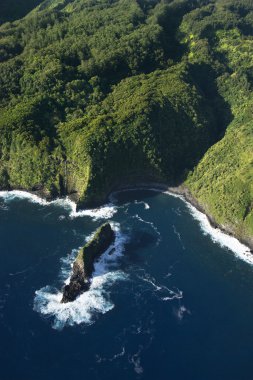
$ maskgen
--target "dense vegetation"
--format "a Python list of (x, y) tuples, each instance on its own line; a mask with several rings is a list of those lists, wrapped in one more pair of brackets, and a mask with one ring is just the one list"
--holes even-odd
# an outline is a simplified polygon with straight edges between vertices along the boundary
[[(189, 51), (190, 61), (200, 60), (199, 53), (201, 49), (196, 49), (195, 38), (206, 30), (211, 44), (212, 50), (209, 46), (209, 59), (213, 67), (218, 65), (222, 67), (214, 79), (219, 93), (228, 104), (232, 118), (224, 137), (219, 142), (209, 149), (197, 167), (188, 178), (186, 184), (208, 212), (215, 217), (216, 221), (242, 237), (249, 241), (253, 234), (253, 116), (252, 112), (253, 102), (252, 86), (253, 72), (253, 4), (249, 1), (238, 2), (227, 1), (224, 8), (216, 7), (215, 11), (200, 20), (201, 9), (195, 11), (195, 19)], [(224, 9), (228, 20), (226, 24), (218, 19), (225, 18)], [(187, 16), (183, 27), (187, 30)], [(213, 20), (217, 20), (217, 27), (213, 25)], [(221, 10), (223, 8), (223, 18)]]
[(253, 52), (253, 4), (250, 0), (46, 0), (23, 19), (3, 24), (0, 28), (0, 188), (40, 189), (52, 196), (76, 193), (80, 205), (99, 203), (112, 188), (121, 184), (149, 180), (162, 181), (172, 185), (184, 182), (199, 201), (221, 224), (236, 225), (236, 232), (245, 237), (253, 234), (253, 122), (252, 118)]

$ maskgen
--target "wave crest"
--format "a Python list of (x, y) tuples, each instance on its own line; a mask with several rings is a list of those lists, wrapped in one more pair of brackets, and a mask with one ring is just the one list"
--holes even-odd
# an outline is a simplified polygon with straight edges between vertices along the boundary
[(58, 198), (54, 200), (50, 201), (45, 200), (34, 194), (25, 191), (17, 190), (11, 191), (0, 191), (0, 197), (3, 198), (6, 203), (10, 202), (16, 199), (24, 199), (29, 201), (29, 202), (38, 204), (44, 206), (49, 206), (53, 205), (62, 207), (69, 211), (69, 215), (71, 219), (79, 217), (83, 217), (87, 216), (92, 218), (93, 220), (106, 219), (110, 219), (117, 212), (117, 208), (111, 203), (105, 205), (98, 208), (92, 209), (88, 209), (77, 211), (77, 206), (75, 202), (71, 201), (68, 197), (64, 198)]

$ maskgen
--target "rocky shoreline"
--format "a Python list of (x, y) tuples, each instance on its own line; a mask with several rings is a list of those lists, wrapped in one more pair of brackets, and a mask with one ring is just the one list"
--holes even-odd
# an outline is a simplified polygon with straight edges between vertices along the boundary
[[(168, 184), (164, 183), (150, 181), (150, 182), (141, 181), (137, 183), (129, 185), (130, 184), (118, 185), (113, 187), (111, 192), (104, 196), (104, 202), (114, 193), (135, 189), (152, 189), (163, 192), (169, 192), (183, 197), (185, 201), (189, 203), (193, 206), (199, 211), (206, 215), (210, 223), (213, 228), (218, 228), (227, 235), (232, 236), (239, 240), (243, 244), (249, 247), (251, 253), (253, 253), (253, 237), (246, 237), (240, 236), (234, 231), (233, 226), (224, 225), (220, 225), (207, 210), (205, 206), (199, 203), (197, 199), (193, 196), (187, 187), (183, 185), (173, 186), (169, 186)], [(55, 199), (55, 197), (53, 197), (47, 193), (42, 189), (32, 191), (21, 188), (14, 190), (19, 190), (24, 191), (37, 196), (47, 201), (51, 201)], [(75, 203), (78, 201), (78, 197), (77, 193), (76, 193), (66, 195)], [(15, 189), (10, 189), (7, 191), (11, 191)], [(100, 205), (104, 204), (102, 201)]]
[(198, 210), (207, 216), (208, 220), (212, 227), (216, 229), (218, 228), (219, 229), (226, 234), (234, 237), (242, 243), (250, 248), (250, 252), (253, 253), (253, 238), (248, 238), (240, 236), (234, 231), (232, 226), (228, 226), (222, 225), (216, 222), (212, 215), (208, 213), (206, 208), (205, 206), (200, 204), (196, 198), (192, 195), (188, 188), (183, 186), (179, 186), (178, 188), (173, 188), (167, 187), (168, 191), (175, 194), (182, 195), (187, 202), (188, 202)]
[(219, 229), (226, 234), (234, 237), (241, 243), (249, 247), (251, 253), (253, 254), (253, 238), (244, 237), (240, 236), (234, 231), (232, 226), (219, 225), (213, 217), (213, 216), (208, 213), (205, 206), (199, 203), (197, 199), (193, 196), (187, 187), (183, 185), (175, 186), (169, 186), (165, 183), (153, 182), (142, 182), (135, 185), (131, 186), (126, 185), (114, 190), (112, 194), (122, 191), (143, 189), (152, 190), (152, 189), (163, 192), (166, 192), (181, 196), (184, 200), (194, 207), (199, 211), (205, 214), (211, 226), (216, 229)]

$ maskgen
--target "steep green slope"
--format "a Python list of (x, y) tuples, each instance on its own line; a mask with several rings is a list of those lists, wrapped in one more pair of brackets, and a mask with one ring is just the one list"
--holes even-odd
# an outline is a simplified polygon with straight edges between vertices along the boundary
[(103, 202), (107, 193), (117, 186), (148, 180), (162, 181), (174, 186), (184, 182), (206, 210), (220, 223), (227, 226), (242, 237), (253, 235), (252, 208), (252, 154), (253, 54), (253, 6), (251, 0), (46, 0), (22, 20), (0, 26), (0, 188), (20, 188), (40, 191), (49, 196), (75, 194), (81, 206)]
[[(253, 40), (249, 22), (252, 18), (253, 5), (245, 3), (239, 9), (240, 13), (244, 13), (246, 22), (235, 20), (231, 21), (232, 17), (227, 13), (231, 27), (226, 30), (213, 30), (212, 47), (212, 55), (219, 58), (224, 64), (225, 70), (221, 70), (221, 75), (216, 77), (216, 82), (219, 92), (229, 105), (234, 120), (228, 125), (227, 131), (221, 141), (210, 148), (192, 174), (188, 177), (186, 184), (193, 194), (208, 213), (214, 217), (217, 222), (238, 236), (252, 243), (253, 229), (253, 123), (252, 113), (253, 99), (252, 89), (253, 58)], [(191, 60), (195, 59), (196, 47), (200, 40), (194, 35), (191, 39), (189, 56)], [(201, 23), (207, 25), (213, 21), (202, 18)], [(199, 28), (196, 22), (195, 27)]]
[(241, 237), (249, 237), (253, 235), (253, 184), (252, 180), (253, 176), (253, 120), (239, 124), (235, 122), (231, 125), (223, 139), (209, 150), (188, 180), (187, 184), (199, 201), (204, 207), (208, 213), (215, 217), (216, 221), (223, 226), (227, 227)]

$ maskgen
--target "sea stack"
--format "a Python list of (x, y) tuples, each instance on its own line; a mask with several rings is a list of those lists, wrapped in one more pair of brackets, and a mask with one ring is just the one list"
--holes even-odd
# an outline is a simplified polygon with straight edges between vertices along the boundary
[(97, 230), (93, 238), (85, 246), (81, 248), (73, 265), (73, 271), (70, 279), (70, 283), (64, 286), (63, 291), (63, 296), (61, 302), (65, 303), (74, 301), (80, 294), (88, 290), (90, 286), (92, 274), (94, 270), (94, 263), (109, 247), (113, 243), (115, 239), (115, 233), (112, 229), (110, 223), (106, 223), (97, 229)]

